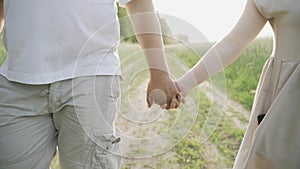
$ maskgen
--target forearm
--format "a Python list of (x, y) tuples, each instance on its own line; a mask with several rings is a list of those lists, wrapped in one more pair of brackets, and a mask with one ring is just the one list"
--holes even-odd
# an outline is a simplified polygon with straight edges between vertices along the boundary
[(133, 0), (125, 5), (126, 7), (138, 41), (144, 52), (145, 57), (149, 67), (150, 73), (151, 78), (155, 76), (159, 72), (167, 74), (168, 72), (168, 68), (166, 63), (163, 44), (160, 25), (158, 16), (155, 12), (153, 4), (151, 0)]
[(183, 90), (189, 91), (189, 90), (197, 85), (215, 74), (220, 71), (235, 60), (243, 51), (247, 46), (257, 35), (261, 30), (267, 21), (260, 13), (257, 9), (255, 4), (254, 4), (253, 0), (248, 0), (244, 11), (241, 17), (237, 23), (234, 27), (221, 41), (211, 48), (195, 66), (181, 78), (177, 81)]
[(238, 39), (230, 38), (231, 37), (226, 37), (211, 48), (194, 67), (178, 80), (178, 83), (186, 89), (184, 90), (189, 90), (193, 88), (210, 77), (221, 71), (227, 66), (237, 59), (240, 54), (242, 53), (246, 46), (247, 46), (248, 42), (239, 42)]

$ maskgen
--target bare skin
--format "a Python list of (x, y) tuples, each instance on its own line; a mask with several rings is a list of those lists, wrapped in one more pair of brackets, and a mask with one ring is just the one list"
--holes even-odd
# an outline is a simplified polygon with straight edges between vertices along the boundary
[(183, 76), (177, 80), (180, 89), (184, 96), (186, 96), (190, 90), (213, 75), (220, 71), (237, 59), (243, 51), (257, 35), (262, 29), (268, 20), (260, 14), (253, 0), (248, 0), (245, 8), (242, 15), (236, 24), (230, 32), (226, 36), (210, 49), (196, 65)]
[[(126, 4), (126, 8), (130, 16), (131, 22), (137, 35), (138, 40), (140, 45), (145, 51), (144, 53), (149, 67), (150, 76), (150, 80), (148, 85), (147, 94), (147, 99), (148, 107), (151, 107), (152, 104), (160, 102), (161, 107), (168, 109), (173, 108), (177, 108), (181, 99), (181, 94), (176, 86), (174, 82), (170, 77), (168, 73), (168, 69), (165, 57), (164, 50), (158, 17), (157, 18), (152, 0), (133, 0)], [(156, 89), (158, 89), (165, 92), (166, 100), (159, 101), (149, 97), (151, 92)], [(4, 12), (3, 10), (4, 0), (0, 0), (0, 31), (2, 31), (4, 24)], [(150, 32), (152, 33), (142, 33), (145, 32)], [(179, 101), (178, 103), (177, 98)]]
[[(182, 99), (181, 94), (178, 89), (174, 82), (170, 77), (168, 73), (168, 69), (165, 56), (164, 49), (161, 32), (159, 21), (154, 8), (152, 0), (133, 0), (126, 4), (126, 8), (130, 17), (130, 19), (140, 45), (144, 51), (145, 56), (149, 67), (150, 77), (147, 90), (147, 103), (149, 108), (154, 103), (160, 104), (162, 108), (170, 109), (171, 108), (177, 108)], [(164, 92), (167, 100), (160, 100), (151, 94), (152, 91), (157, 89)]]

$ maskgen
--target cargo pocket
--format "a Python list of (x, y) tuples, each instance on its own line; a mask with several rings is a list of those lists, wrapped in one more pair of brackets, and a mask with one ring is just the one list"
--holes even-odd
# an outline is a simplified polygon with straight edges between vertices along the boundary
[(103, 134), (98, 136), (98, 142), (95, 153), (96, 159), (96, 165), (95, 163), (96, 168), (107, 169), (119, 169), (121, 160), (120, 147), (121, 138), (117, 136), (112, 134)]

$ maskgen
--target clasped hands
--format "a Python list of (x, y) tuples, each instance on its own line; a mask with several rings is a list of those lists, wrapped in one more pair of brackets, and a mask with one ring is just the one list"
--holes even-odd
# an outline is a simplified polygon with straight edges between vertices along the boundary
[(178, 108), (181, 103), (184, 103), (184, 98), (187, 94), (187, 92), (184, 92), (179, 84), (175, 80), (171, 79), (168, 73), (162, 71), (156, 70), (158, 71), (153, 74), (155, 75), (150, 75), (150, 79), (148, 84), (147, 93), (147, 104), (149, 109), (153, 104), (157, 104), (163, 109), (167, 109), (167, 110), (171, 109)]

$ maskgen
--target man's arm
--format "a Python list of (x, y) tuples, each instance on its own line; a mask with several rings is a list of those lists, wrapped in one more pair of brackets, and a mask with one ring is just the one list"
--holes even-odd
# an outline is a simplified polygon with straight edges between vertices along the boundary
[[(168, 71), (168, 67), (166, 61), (164, 50), (160, 25), (158, 17), (154, 10), (154, 6), (152, 0), (133, 0), (126, 4), (126, 7), (137, 38), (139, 43), (143, 50), (149, 67), (150, 76), (150, 80), (148, 85), (147, 94), (147, 101), (149, 108), (152, 104), (153, 99), (161, 105), (163, 104), (160, 100), (155, 100), (157, 97), (151, 98), (151, 93), (154, 89), (158, 89), (162, 91), (166, 96), (167, 102), (164, 101), (166, 109), (178, 107), (178, 103), (176, 98), (180, 98), (181, 94), (177, 89), (173, 81), (169, 76)], [(170, 104), (172, 100), (173, 105)]]
[(4, 0), (0, 0), (0, 31), (1, 33), (4, 25)]

